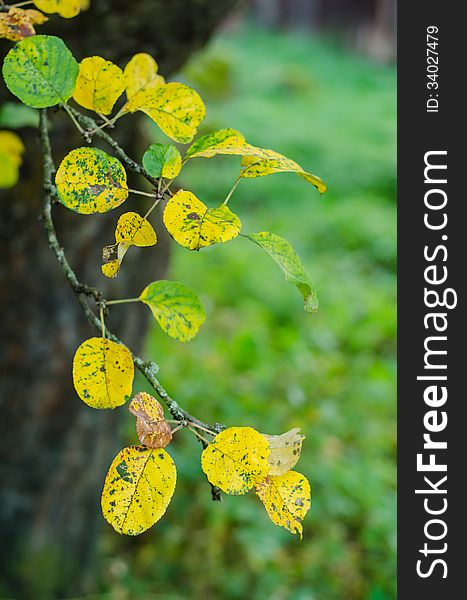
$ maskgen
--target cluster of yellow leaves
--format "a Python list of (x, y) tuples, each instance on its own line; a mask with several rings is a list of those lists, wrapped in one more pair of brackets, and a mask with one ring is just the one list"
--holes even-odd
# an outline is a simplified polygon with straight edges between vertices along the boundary
[(116, 102), (123, 92), (126, 91), (127, 101), (116, 115), (115, 120), (126, 113), (142, 111), (155, 121), (165, 134), (181, 143), (189, 143), (196, 133), (197, 128), (205, 116), (205, 106), (198, 94), (185, 84), (173, 82), (167, 84), (162, 76), (158, 74), (158, 63), (147, 53), (139, 53), (131, 59), (123, 71), (116, 65), (98, 56), (86, 58), (80, 63), (74, 98), (77, 103), (86, 108), (105, 115), (110, 114)]
[(292, 533), (297, 533), (302, 537), (302, 522), (311, 505), (311, 491), (309, 483), (303, 475), (291, 470), (299, 459), (303, 437), (297, 428), (280, 436), (269, 436), (261, 434), (250, 427), (231, 427), (218, 434), (202, 453), (201, 466), (211, 484), (218, 487), (227, 494), (237, 495), (244, 494), (253, 488), (264, 505), (271, 520), (276, 524), (285, 528)]
[[(201, 456), (201, 466), (211, 484), (232, 495), (241, 495), (254, 488), (272, 522), (302, 536), (302, 522), (311, 505), (311, 491), (307, 478), (292, 470), (299, 459), (303, 437), (297, 428), (277, 436), (261, 434), (250, 427), (231, 427), (218, 434), (206, 447)], [(172, 440), (172, 430), (165, 418), (162, 406), (149, 394), (142, 392), (133, 397), (128, 409), (136, 418), (136, 431), (141, 445), (123, 449), (113, 461), (106, 478), (102, 495), (102, 510), (107, 521), (120, 533), (137, 536), (158, 521), (165, 512), (175, 489), (176, 467), (164, 449)], [(131, 393), (134, 371), (132, 356), (126, 347), (104, 338), (91, 338), (82, 343), (76, 352), (73, 363), (73, 382), (80, 398), (93, 408), (114, 408), (126, 402)]]
[[(243, 495), (253, 488), (262, 502), (272, 522), (302, 537), (302, 522), (311, 505), (311, 491), (309, 483), (303, 475), (292, 470), (299, 458), (303, 438), (297, 428), (278, 436), (262, 435), (251, 427), (231, 427), (216, 435), (212, 442), (208, 443), (201, 456), (201, 466), (211, 484), (232, 495)], [(130, 412), (136, 416), (136, 429), (141, 445), (124, 448), (112, 462), (105, 480), (101, 503), (104, 516), (117, 532), (129, 535), (138, 535), (154, 525), (164, 514), (175, 490), (176, 478), (176, 466), (164, 448), (172, 441), (172, 429), (165, 419), (162, 407), (149, 393), (141, 392), (134, 397), (129, 406)]]
[(9, 188), (13, 186), (17, 183), (19, 176), (19, 168), (22, 162), (22, 155), (24, 151), (24, 146), (19, 136), (12, 132), (8, 131), (0, 131), (0, 188)]
[(147, 219), (134, 212), (127, 212), (120, 216), (115, 231), (115, 244), (103, 248), (103, 262), (102, 271), (105, 276), (112, 278), (118, 274), (122, 260), (130, 246), (143, 247), (154, 246), (157, 242), (157, 236), (152, 226)]

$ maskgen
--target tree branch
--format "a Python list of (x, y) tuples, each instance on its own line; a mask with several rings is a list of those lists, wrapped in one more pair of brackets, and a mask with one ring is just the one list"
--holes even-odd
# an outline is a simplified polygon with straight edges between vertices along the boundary
[(69, 106), (68, 108), (78, 122), (85, 130), (85, 137), (89, 142), (94, 135), (104, 141), (113, 149), (116, 156), (134, 173), (143, 177), (157, 189), (159, 180), (153, 177), (139, 164), (129, 157), (114, 139), (105, 131), (99, 128), (99, 126), (94, 119)]
[[(42, 217), (48, 240), (49, 246), (63, 270), (64, 274), (76, 296), (88, 321), (99, 331), (101, 330), (101, 321), (89, 306), (87, 298), (91, 297), (98, 306), (105, 306), (105, 300), (100, 291), (80, 282), (66, 257), (65, 253), (58, 240), (52, 216), (52, 204), (58, 201), (58, 193), (54, 183), (55, 165), (53, 160), (48, 128), (47, 110), (43, 108), (40, 112), (40, 138), (43, 156), (43, 171), (44, 203)], [(135, 367), (138, 369), (155, 391), (159, 398), (164, 402), (174, 419), (180, 422), (188, 421), (208, 430), (214, 435), (225, 428), (222, 424), (208, 425), (201, 421), (183, 409), (168, 393), (156, 377), (159, 368), (157, 364), (151, 361), (145, 362), (130, 350)], [(98, 135), (113, 147), (115, 152), (130, 168), (150, 181), (158, 181), (150, 177), (141, 166), (130, 159), (112, 138), (108, 134), (101, 131)], [(105, 327), (106, 337), (114, 342), (122, 344), (121, 340)], [(90, 122), (95, 123), (92, 119), (83, 116), (75, 111), (83, 123)]]

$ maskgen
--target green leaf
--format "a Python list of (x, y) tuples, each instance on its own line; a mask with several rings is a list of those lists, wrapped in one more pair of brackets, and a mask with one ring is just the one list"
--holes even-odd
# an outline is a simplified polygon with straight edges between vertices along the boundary
[(267, 232), (258, 232), (260, 233), (244, 235), (265, 250), (268, 254), (281, 269), (286, 280), (296, 285), (304, 300), (304, 309), (308, 312), (316, 313), (319, 305), (318, 299), (309, 277), (300, 259), (288, 241), (280, 236)]
[(169, 179), (175, 178), (181, 170), (182, 162), (180, 153), (176, 147), (172, 145), (164, 145), (157, 143), (150, 146), (146, 151), (143, 156), (142, 162), (145, 169), (152, 177), (157, 178), (163, 177)]
[(191, 340), (197, 333), (205, 318), (205, 312), (200, 300), (192, 290), (181, 283), (163, 280), (159, 280), (148, 285), (140, 295), (139, 300), (148, 305), (153, 315), (163, 330), (170, 336), (180, 341), (185, 342)]
[(37, 111), (19, 103), (13, 102), (7, 102), (0, 107), (0, 127), (13, 128), (11, 129), (26, 127), (38, 127), (39, 121), (39, 115)]
[(25, 104), (33, 108), (41, 108), (50, 107), (67, 101), (73, 94), (79, 69), (78, 63), (62, 40), (56, 36), (37, 35), (25, 39), (15, 45), (6, 56), (3, 66), (3, 74), (6, 84), (10, 91)]
[(59, 196), (60, 202), (68, 208), (82, 214), (103, 213), (120, 206), (126, 199), (129, 193), (126, 181), (126, 173), (122, 164), (115, 158), (96, 148), (83, 147), (72, 150), (63, 160), (57, 172), (55, 180)]

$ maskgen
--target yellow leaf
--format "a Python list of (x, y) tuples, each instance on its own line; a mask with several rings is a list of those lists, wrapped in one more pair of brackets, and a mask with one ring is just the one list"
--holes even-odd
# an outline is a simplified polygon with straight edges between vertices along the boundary
[(105, 115), (110, 114), (115, 103), (123, 92), (125, 88), (123, 73), (120, 68), (111, 62), (104, 59), (98, 56), (84, 58), (79, 65), (79, 72), (73, 97), (76, 102), (85, 108)]
[(19, 176), (19, 168), (22, 162), (22, 155), (24, 151), (24, 146), (19, 136), (12, 132), (8, 131), (0, 131), (0, 188), (9, 188), (13, 186), (17, 183)]
[(240, 177), (249, 178), (263, 176), (279, 172), (291, 172), (295, 173), (316, 187), (320, 193), (325, 193), (326, 185), (320, 178), (305, 171), (295, 162), (272, 150), (259, 148), (247, 143), (244, 137), (239, 131), (232, 129), (222, 129), (206, 135), (198, 139), (186, 152), (186, 159), (198, 157), (210, 158), (219, 154), (228, 155), (238, 155), (243, 156)]
[(261, 149), (257, 149), (256, 155), (250, 154), (242, 158), (242, 168), (240, 173), (240, 177), (247, 178), (253, 178), (281, 172), (291, 172), (295, 173), (316, 187), (321, 194), (325, 192), (327, 188), (326, 184), (318, 177), (303, 170), (302, 167), (295, 162), (271, 150)]
[(181, 143), (190, 142), (196, 133), (197, 127), (205, 117), (205, 107), (199, 95), (192, 89), (184, 84), (172, 82), (168, 84), (159, 86), (153, 89), (143, 90), (134, 94), (128, 101), (124, 108), (126, 112), (142, 111), (155, 121), (165, 134), (171, 138)]
[(101, 504), (103, 516), (118, 533), (129, 535), (139, 535), (151, 527), (164, 515), (174, 493), (176, 482), (176, 467), (170, 455), (164, 449), (150, 449), (143, 446), (131, 446), (120, 451), (112, 463), (106, 477), (101, 499)]
[(105, 276), (109, 278), (113, 278), (116, 277), (120, 269), (120, 261), (118, 260), (112, 260), (108, 262), (103, 264), (101, 268), (102, 272)]
[(192, 193), (188, 191), (180, 190), (169, 200), (164, 210), (163, 219), (165, 226), (173, 238), (181, 245), (191, 250), (195, 250), (222, 242), (226, 242), (238, 236), (241, 228), (240, 219), (225, 204), (210, 209)]
[(256, 485), (256, 492), (265, 507), (270, 519), (277, 525), (283, 527), (294, 534), (298, 533), (301, 540), (303, 530), (301, 522), (302, 522), (307, 512), (311, 506), (311, 489), (308, 480), (302, 475), (294, 471), (290, 471), (280, 476), (269, 476), (260, 483)]
[(128, 212), (122, 215), (121, 215), (118, 221), (115, 233), (115, 238), (117, 243), (123, 243), (129, 245), (134, 245), (138, 247), (148, 247), (156, 244), (157, 238), (155, 231), (149, 221), (138, 214), (134, 212)]
[(152, 448), (163, 448), (167, 446), (172, 439), (172, 431), (170, 426), (166, 421), (162, 407), (158, 401), (149, 394), (145, 392), (140, 392), (131, 401), (128, 408), (131, 413), (136, 416), (136, 432), (141, 443), (147, 447)]
[(124, 70), (124, 75), (127, 99), (129, 99), (137, 93), (157, 88), (161, 85), (165, 84), (164, 78), (158, 74), (158, 64), (149, 54), (143, 53), (137, 54), (129, 61)]
[(123, 258), (130, 246), (145, 247), (155, 245), (157, 241), (156, 233), (148, 220), (133, 212), (129, 212), (121, 215), (117, 223), (115, 234), (116, 244), (104, 247), (103, 250), (103, 262), (102, 271), (105, 276), (112, 278), (118, 274)]
[(190, 288), (178, 282), (159, 280), (150, 284), (144, 289), (139, 298), (144, 303), (149, 306), (150, 310), (162, 329), (170, 336), (182, 342), (190, 341), (197, 333), (205, 319), (205, 311), (199, 298)]
[(295, 466), (299, 460), (304, 436), (299, 433), (300, 428), (294, 428), (287, 432), (280, 435), (271, 435), (263, 434), (269, 444), (270, 452), (269, 456), (270, 472), (270, 476), (280, 476), (291, 470)]
[(186, 152), (186, 158), (192, 158), (199, 157), (210, 158), (219, 154), (232, 155), (244, 155), (250, 149), (255, 150), (254, 146), (247, 144), (245, 138), (239, 131), (229, 128), (215, 131), (200, 138), (190, 146)]
[(118, 207), (125, 201), (129, 194), (126, 179), (126, 173), (121, 163), (115, 158), (108, 155), (100, 149), (83, 147), (71, 151), (62, 161), (56, 175), (55, 181), (61, 203), (72, 210), (82, 214), (103, 213)]
[(113, 278), (117, 276), (121, 266), (121, 263), (129, 247), (128, 244), (121, 243), (117, 244), (109, 245), (103, 248), (102, 255), (103, 262), (102, 269), (102, 273), (109, 278)]
[(134, 372), (134, 365), (130, 351), (124, 346), (107, 339), (95, 337), (83, 342), (76, 351), (73, 362), (73, 382), (78, 395), (85, 403), (94, 408), (103, 409), (117, 407), (125, 403), (131, 394)]
[(214, 439), (204, 450), (201, 457), (201, 466), (210, 483), (218, 487), (227, 494), (238, 495), (244, 494), (268, 475), (269, 469), (268, 457), (270, 452), (267, 440), (259, 433), (251, 427), (231, 427), (216, 435)]
[(0, 13), (0, 38), (5, 38), (11, 41), (19, 41), (27, 37), (35, 35), (35, 30), (34, 25), (38, 24), (42, 24), (49, 19), (39, 11), (32, 9), (26, 9), (26, 10), (12, 6), (7, 12)]
[(88, 9), (90, 4), (90, 0), (33, 0), (36, 7), (47, 13), (56, 13), (65, 18), (72, 18), (79, 14), (80, 11)]

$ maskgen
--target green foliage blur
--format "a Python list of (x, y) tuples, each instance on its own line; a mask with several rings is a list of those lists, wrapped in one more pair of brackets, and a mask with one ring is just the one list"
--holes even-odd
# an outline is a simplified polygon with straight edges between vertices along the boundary
[[(200, 446), (189, 432), (180, 432), (169, 450), (177, 464), (179, 477), (174, 498), (165, 517), (149, 532), (136, 539), (118, 538), (109, 527), (102, 541), (103, 560), (100, 578), (103, 597), (119, 600), (206, 600), (394, 600), (395, 593), (395, 329), (396, 323), (395, 300), (395, 71), (356, 56), (333, 43), (294, 34), (280, 34), (245, 28), (223, 33), (187, 67), (182, 76), (201, 93), (209, 109), (202, 133), (225, 126), (240, 129), (250, 143), (282, 152), (325, 180), (330, 191), (322, 197), (299, 177), (284, 174), (242, 181), (229, 205), (242, 219), (244, 232), (270, 231), (287, 238), (299, 253), (318, 291), (321, 306), (317, 317), (303, 312), (301, 296), (260, 248), (242, 238), (194, 254), (174, 244), (169, 278), (185, 282), (201, 295), (208, 317), (197, 338), (183, 345), (165, 336), (156, 325), (149, 336), (145, 355), (159, 363), (161, 380), (186, 409), (206, 421), (252, 426), (265, 433), (279, 433), (298, 426), (307, 437), (297, 469), (311, 480), (314, 505), (304, 523), (304, 541), (273, 525), (254, 494), (213, 503), (199, 463)], [(211, 207), (223, 201), (238, 172), (239, 158), (232, 157), (193, 160), (184, 170), (183, 184)], [(136, 442), (131, 415), (126, 424), (129, 443)], [(163, 141), (154, 129), (154, 141)]]

